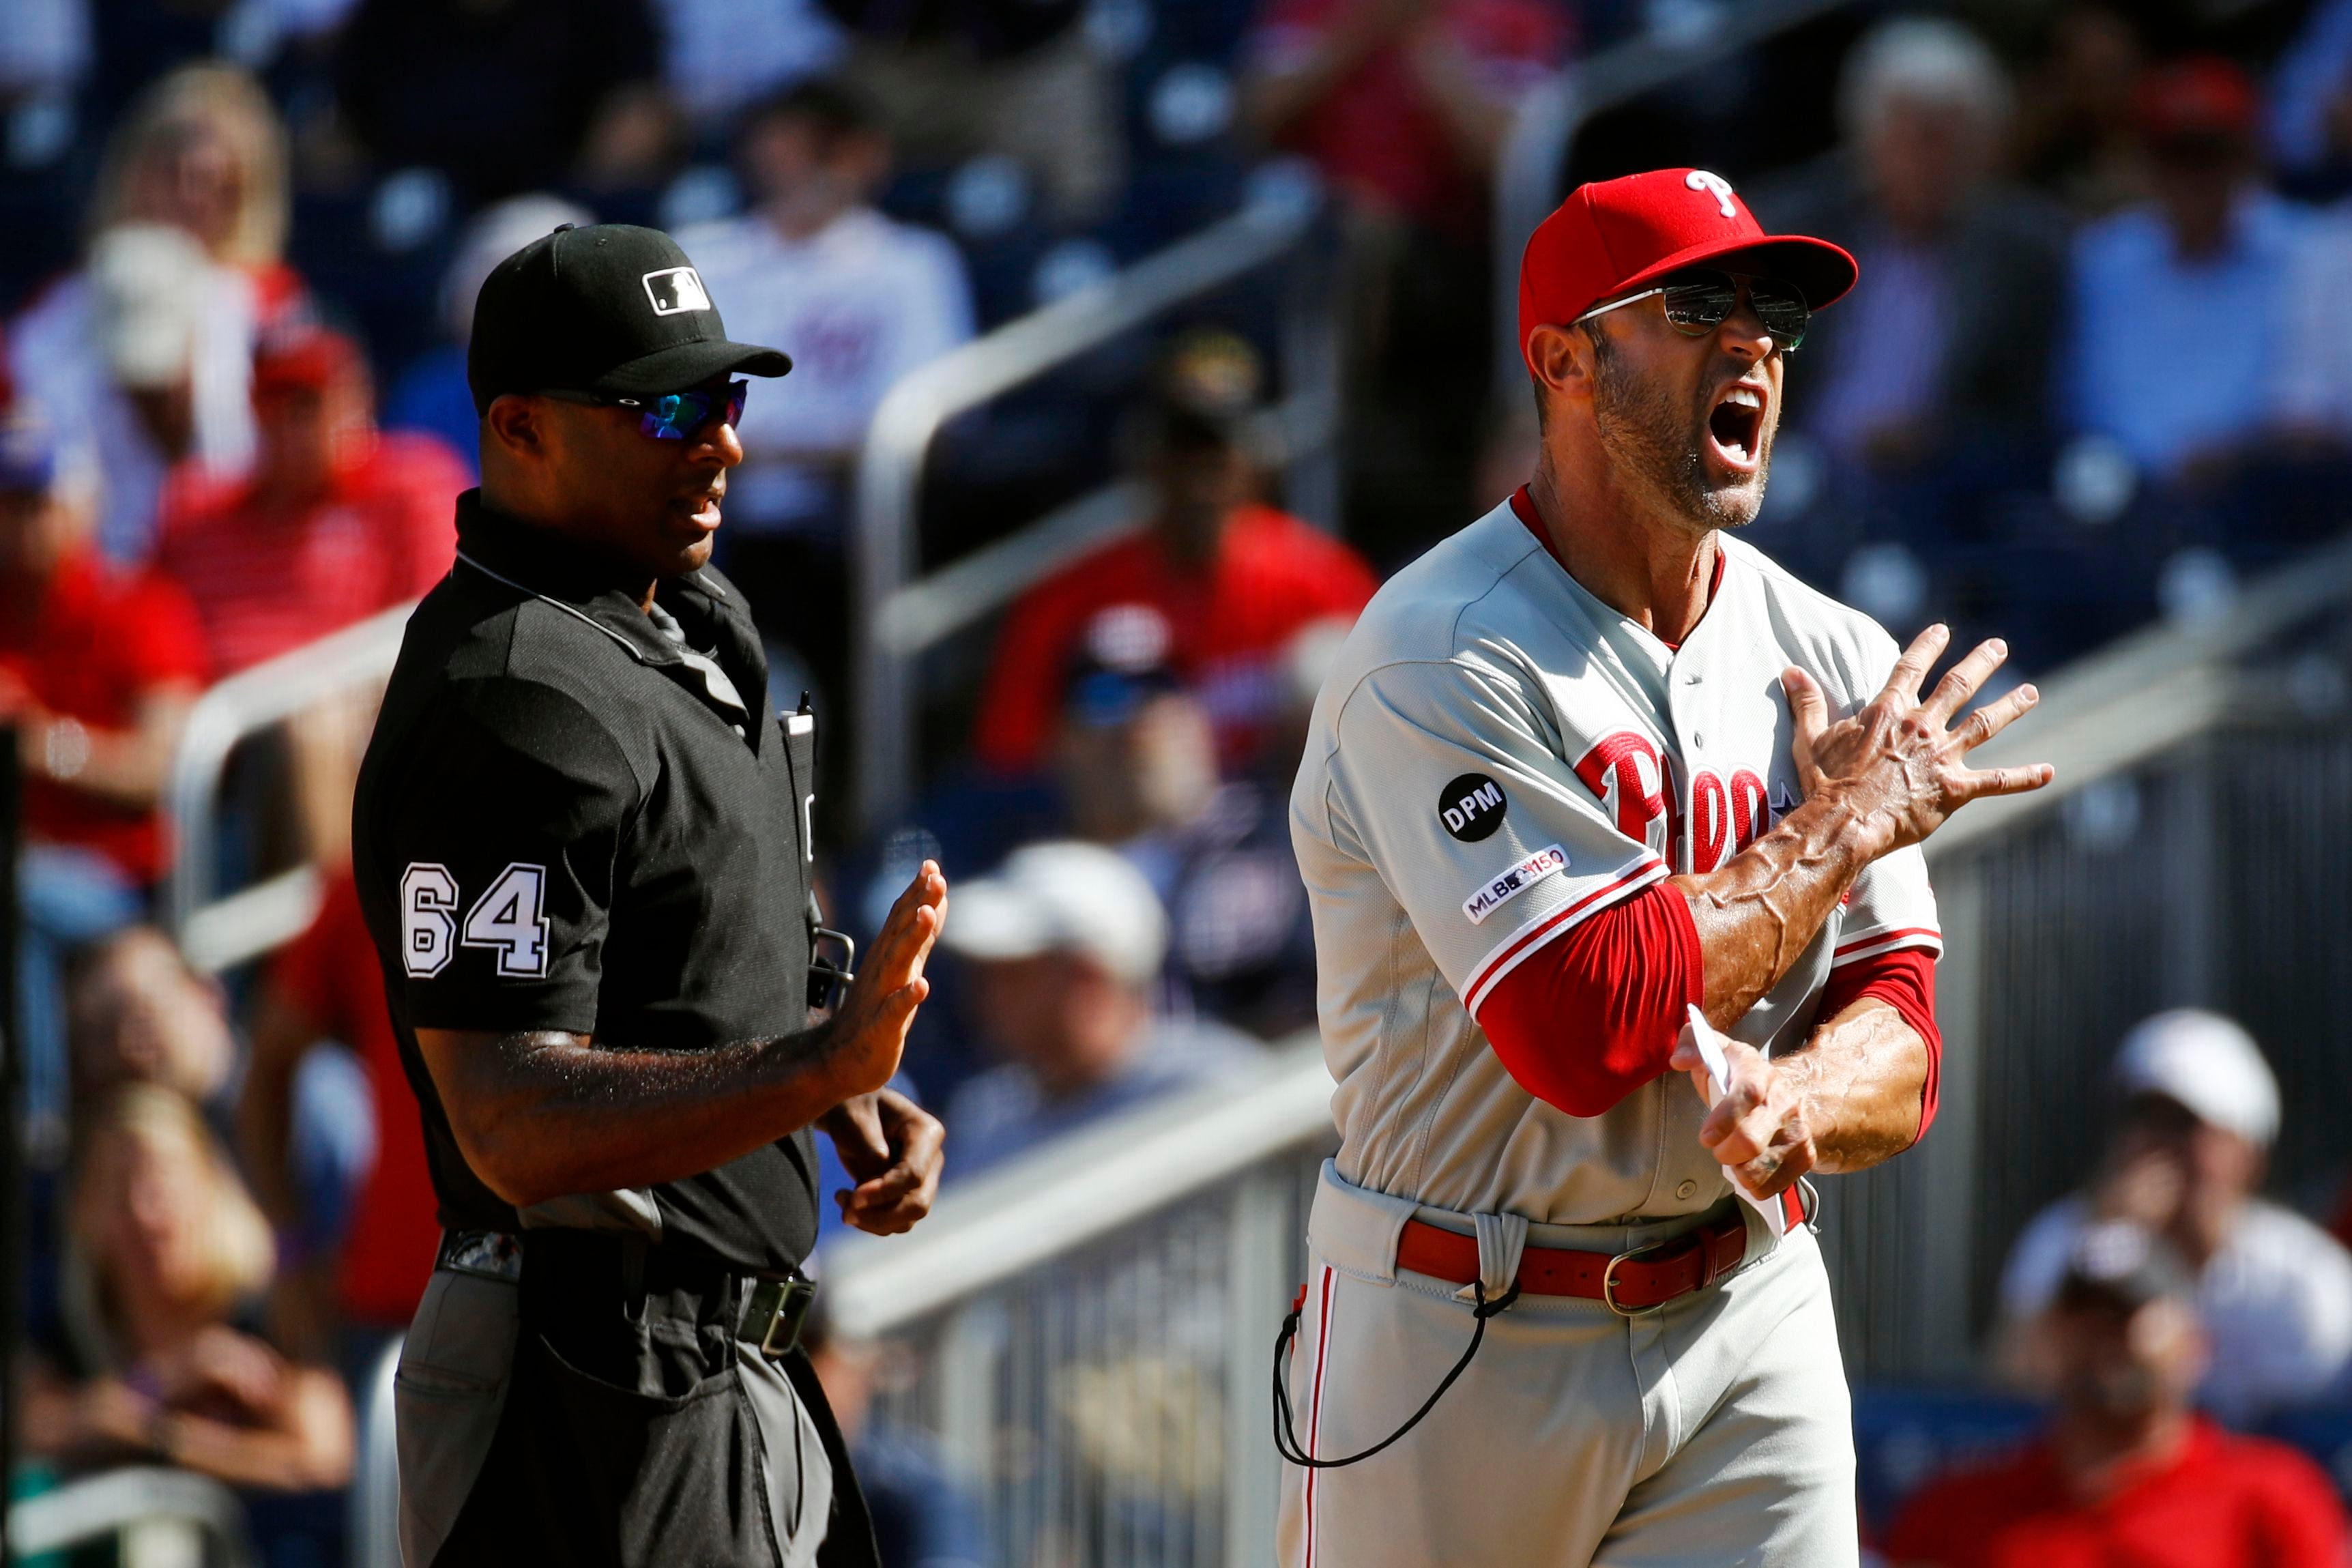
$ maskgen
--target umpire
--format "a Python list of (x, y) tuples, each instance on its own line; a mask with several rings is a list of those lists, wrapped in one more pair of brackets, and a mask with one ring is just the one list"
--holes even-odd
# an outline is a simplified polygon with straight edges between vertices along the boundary
[(357, 786), (354, 866), (408, 1076), (419, 1100), (445, 1237), (395, 1381), (403, 1551), (408, 1564), (871, 1564), (876, 1548), (837, 1428), (794, 1338), (811, 1290), (798, 1269), (817, 1233), (814, 1126), (828, 1131), (858, 1186), (839, 1197), (849, 1222), (871, 1232), (904, 1231), (930, 1207), (941, 1156), (940, 1124), (884, 1085), (894, 1074), (945, 910), (945, 879), (928, 862), (893, 908), (859, 977), (824, 1018), (811, 988), (816, 912), (810, 887), (814, 719), (772, 716), (760, 638), (738, 593), (709, 566), (749, 374), (783, 375), (783, 353), (730, 342), (695, 269), (668, 237), (638, 226), (563, 227), (502, 262), (480, 290), (467, 368), (480, 422), (483, 486), (457, 500), (457, 563), (413, 616)]

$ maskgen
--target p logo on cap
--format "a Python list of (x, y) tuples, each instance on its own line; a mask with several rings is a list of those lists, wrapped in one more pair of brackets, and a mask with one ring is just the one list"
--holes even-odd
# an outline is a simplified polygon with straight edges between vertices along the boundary
[(641, 280), (656, 316), (664, 316), (712, 309), (711, 301), (696, 270), (691, 267), (678, 267), (646, 273)]
[(1711, 193), (1717, 200), (1721, 216), (1727, 219), (1737, 219), (1739, 212), (1733, 200), (1733, 188), (1727, 180), (1717, 174), (1704, 170), (1693, 170), (1685, 177), (1685, 185), (1692, 190)]

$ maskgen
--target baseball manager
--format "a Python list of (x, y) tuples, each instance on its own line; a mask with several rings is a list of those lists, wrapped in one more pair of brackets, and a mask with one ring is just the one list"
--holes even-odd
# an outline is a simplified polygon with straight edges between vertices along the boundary
[(812, 1019), (816, 924), (810, 886), (814, 716), (775, 713), (758, 634), (737, 592), (709, 566), (748, 383), (790, 368), (782, 353), (732, 342), (689, 260), (660, 232), (617, 225), (559, 229), (503, 261), (480, 289), (467, 369), (481, 423), (482, 488), (458, 499), (457, 564), (412, 616), (359, 780), (354, 867), (407, 1074), (418, 1098), (445, 1237), (395, 1377), (403, 1552), (408, 1564), (751, 1564), (871, 1568), (876, 1544), (840, 1436), (796, 1336), (812, 1291), (799, 1268), (816, 1236), (814, 1126), (829, 1131), (858, 1185), (840, 1201), (853, 1225), (902, 1231), (929, 1209), (942, 1152), (940, 1124), (884, 1086), (894, 1073), (945, 910), (946, 884), (928, 862), (891, 911), (859, 977), (829, 1016)]
[(1804, 1220), (1803, 1176), (1874, 1165), (1918, 1139), (1936, 1108), (1935, 907), (1918, 843), (1968, 800), (2041, 787), (2050, 769), (1971, 770), (1965, 756), (2036, 701), (2030, 686), (1959, 716), (2006, 650), (1989, 641), (1927, 686), (1948, 634), (1934, 626), (1902, 653), (1876, 624), (1806, 586), (1733, 536), (1761, 503), (1788, 360), (1816, 310), (1853, 286), (1853, 259), (1822, 240), (1767, 235), (1722, 177), (1677, 168), (1581, 186), (1532, 236), (1523, 258), (1519, 335), (1541, 416), (1541, 456), (1532, 483), (1390, 581), (1359, 620), (1321, 695), (1292, 804), (1294, 835), (1315, 918), (1322, 1026), (1342, 1147), (1320, 1179), (1277, 1426), (1290, 1453), (1279, 1545), (1289, 1568), (1851, 1566), (1858, 1556), (1849, 1409), (1822, 1261)]

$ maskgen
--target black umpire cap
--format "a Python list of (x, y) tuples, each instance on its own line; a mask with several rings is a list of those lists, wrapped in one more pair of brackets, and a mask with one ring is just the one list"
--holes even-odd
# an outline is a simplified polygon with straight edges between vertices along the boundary
[(467, 378), (478, 416), (500, 395), (560, 390), (648, 398), (688, 389), (724, 373), (781, 377), (791, 369), (791, 360), (780, 351), (730, 342), (717, 309), (687, 255), (666, 233), (635, 225), (608, 224), (585, 226), (562, 226), (498, 264), (478, 292), (468, 352)]

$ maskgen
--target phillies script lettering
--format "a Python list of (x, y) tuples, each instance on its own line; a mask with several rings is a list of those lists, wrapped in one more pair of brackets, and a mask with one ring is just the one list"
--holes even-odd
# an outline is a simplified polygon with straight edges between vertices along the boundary
[(1726, 776), (1706, 767), (1692, 772), (1686, 788), (1676, 789), (1673, 775), (1682, 771), (1639, 731), (1619, 731), (1603, 737), (1573, 765), (1576, 775), (1601, 802), (1621, 834), (1643, 843), (1675, 867), (1694, 873), (1713, 871), (1769, 828), (1773, 816), (1763, 777), (1743, 767)]

